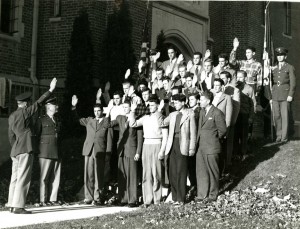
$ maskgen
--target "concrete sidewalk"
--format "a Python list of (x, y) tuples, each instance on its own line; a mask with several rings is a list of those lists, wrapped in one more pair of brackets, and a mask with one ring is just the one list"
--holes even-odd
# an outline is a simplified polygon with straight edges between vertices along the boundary
[(119, 207), (111, 207), (99, 206), (83, 205), (75, 204), (77, 205), (60, 206), (46, 207), (32, 208), (27, 210), (32, 211), (32, 214), (24, 215), (19, 215), (15, 214), (5, 211), (0, 212), (0, 228), (6, 228), (23, 226), (46, 223), (51, 223), (61, 221), (65, 221), (69, 220), (87, 218), (101, 216), (107, 214), (111, 214), (121, 212), (129, 212), (134, 210), (137, 208)]

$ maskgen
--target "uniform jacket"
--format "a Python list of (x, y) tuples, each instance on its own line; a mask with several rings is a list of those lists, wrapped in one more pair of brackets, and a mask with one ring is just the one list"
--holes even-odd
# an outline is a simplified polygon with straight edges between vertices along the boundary
[[(195, 117), (194, 112), (192, 109), (183, 108), (181, 111), (182, 113), (182, 117), (180, 123), (180, 132), (179, 136), (180, 150), (181, 154), (187, 156), (191, 156), (195, 154), (196, 148), (196, 136), (197, 134)], [(178, 110), (174, 112), (170, 113), (170, 115), (163, 120), (163, 125), (169, 125), (169, 134), (168, 136), (166, 148), (165, 155), (169, 154), (171, 150), (173, 142), (175, 132), (176, 116), (178, 114)]]
[(39, 146), (39, 152), (38, 157), (43, 158), (53, 159), (57, 159), (62, 155), (59, 155), (58, 144), (58, 137), (59, 131), (60, 129), (59, 124), (56, 119), (55, 122), (46, 114), (38, 119), (36, 126), (36, 133), (38, 138)]
[(272, 90), (272, 99), (276, 101), (286, 101), (288, 96), (294, 97), (294, 95), (296, 87), (296, 83), (295, 70), (293, 66), (287, 63), (285, 63), (279, 71), (278, 65), (273, 71), (272, 70), (274, 84)]
[(31, 118), (36, 114), (42, 103), (50, 97), (51, 93), (52, 92), (48, 91), (42, 95), (36, 102), (26, 108), (19, 108), (15, 111), (9, 116), (9, 126), (8, 130), (9, 140), (12, 147), (11, 153), (11, 157), (14, 157), (20, 154), (33, 152), (32, 133), (31, 129), (34, 129)]
[(94, 155), (96, 156), (101, 152), (106, 152), (107, 150), (107, 140), (108, 136), (107, 135), (110, 124), (109, 118), (104, 117), (100, 123), (95, 123), (98, 122), (95, 118), (91, 117), (85, 118), (79, 118), (75, 109), (73, 112), (75, 119), (79, 121), (80, 125), (85, 126), (87, 132), (85, 141), (83, 147), (82, 155), (85, 156), (90, 156), (92, 152), (93, 147), (94, 149)]
[(111, 121), (111, 126), (113, 126), (118, 125), (120, 130), (119, 133), (119, 139), (117, 145), (117, 152), (120, 157), (124, 156), (132, 158), (137, 154), (141, 155), (143, 140), (143, 133), (142, 129), (134, 128), (129, 127), (129, 125), (127, 121), (127, 117), (123, 115), (118, 115), (115, 121)]
[(233, 106), (231, 96), (227, 95), (223, 93), (219, 99), (216, 106), (218, 109), (222, 111), (225, 116), (226, 125), (227, 127), (231, 126), (232, 117), (233, 111)]
[(198, 131), (197, 138), (197, 142), (199, 146), (200, 150), (202, 154), (216, 154), (221, 153), (221, 146), (220, 139), (221, 139), (225, 136), (226, 132), (226, 126), (225, 117), (223, 113), (217, 108), (212, 105), (210, 109), (206, 115), (205, 114), (205, 110), (201, 109), (200, 113)]

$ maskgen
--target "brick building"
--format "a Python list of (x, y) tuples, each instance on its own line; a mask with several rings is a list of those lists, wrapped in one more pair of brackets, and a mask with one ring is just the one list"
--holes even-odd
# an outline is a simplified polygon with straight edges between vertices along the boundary
[[(75, 17), (79, 14), (80, 9), (85, 8), (88, 12), (92, 34), (92, 40), (94, 51), (93, 77), (97, 87), (101, 78), (100, 64), (103, 59), (100, 52), (107, 22), (107, 17), (112, 11), (114, 5), (121, 1), (76, 0), (0, 0), (0, 78), (6, 79), (5, 106), (9, 106), (9, 110), (1, 109), (2, 113), (8, 113), (15, 108), (14, 96), (22, 91), (33, 90), (35, 96), (47, 88), (51, 78), (56, 76), (59, 80), (57, 93), (60, 98), (63, 91), (70, 38)], [(230, 52), (232, 47), (232, 41), (234, 37), (238, 37), (240, 41), (240, 47), (238, 53), (238, 58), (244, 58), (244, 50), (247, 45), (255, 46), (257, 50), (257, 59), (261, 60), (263, 44), (264, 24), (264, 10), (265, 2), (219, 1), (151, 1), (149, 14), (150, 42), (152, 47), (156, 47), (156, 37), (162, 29), (166, 36), (166, 42), (175, 45), (184, 55), (186, 59), (190, 59), (194, 51), (200, 51), (204, 53), (207, 48), (211, 49), (215, 58), (221, 52)], [(300, 37), (298, 25), (300, 21), (299, 13), (300, 3), (271, 2), (270, 6), (273, 35), (275, 46), (285, 46), (290, 50), (288, 59), (296, 68), (297, 73), (300, 59), (296, 57), (300, 48), (296, 45)], [(132, 40), (136, 56), (139, 60), (142, 30), (146, 12), (146, 1), (133, 0), (128, 2), (133, 25)], [(295, 120), (300, 120), (300, 94), (296, 93), (294, 105)]]

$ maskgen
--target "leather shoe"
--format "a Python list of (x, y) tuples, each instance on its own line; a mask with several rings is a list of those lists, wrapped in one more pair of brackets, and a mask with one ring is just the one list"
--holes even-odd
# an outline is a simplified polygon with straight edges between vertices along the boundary
[(29, 211), (28, 211), (23, 208), (14, 208), (13, 213), (16, 214), (30, 214), (33, 212)]
[(135, 203), (129, 203), (128, 206), (129, 208), (133, 208), (137, 207), (137, 204)]
[(93, 200), (92, 203), (93, 206), (100, 206), (102, 204), (100, 203), (102, 202)]
[(9, 212), (12, 213), (14, 209), (13, 207), (9, 207)]

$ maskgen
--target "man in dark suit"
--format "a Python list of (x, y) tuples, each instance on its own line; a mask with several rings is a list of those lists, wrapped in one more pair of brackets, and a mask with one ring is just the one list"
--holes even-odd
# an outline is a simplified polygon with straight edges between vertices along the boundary
[(221, 145), (220, 140), (225, 136), (226, 132), (226, 124), (224, 114), (218, 109), (212, 105), (213, 97), (212, 92), (206, 91), (200, 96), (200, 104), (201, 108), (199, 122), (197, 138), (197, 142), (199, 146), (196, 158), (197, 187), (198, 196), (198, 200), (202, 200), (206, 199), (209, 201), (213, 201), (217, 199), (219, 188), (219, 155), (221, 152)]
[(40, 206), (46, 206), (47, 204), (54, 205), (58, 204), (57, 198), (60, 181), (61, 169), (61, 156), (59, 150), (59, 138), (60, 124), (54, 115), (57, 111), (58, 107), (55, 97), (47, 100), (45, 105), (46, 109), (46, 114), (39, 118), (36, 125), (36, 133), (38, 137), (39, 141), (39, 151), (38, 158), (39, 156), (40, 174)]
[(31, 180), (31, 174), (33, 163), (33, 151), (32, 134), (31, 129), (33, 128), (32, 123), (32, 118), (36, 113), (40, 107), (42, 103), (48, 99), (55, 88), (57, 81), (55, 77), (50, 84), (50, 89), (39, 98), (36, 102), (29, 106), (29, 100), (31, 96), (31, 93), (24, 93), (16, 97), (18, 105), (18, 109), (11, 114), (9, 118), (9, 128), (8, 130), (9, 140), (12, 147), (11, 153), (12, 165), (12, 173), (9, 191), (8, 203), (7, 205), (10, 209), (10, 211), (16, 214), (30, 214), (31, 212), (24, 209), (26, 201), (26, 197), (28, 192)]
[[(143, 140), (143, 134), (142, 129), (133, 128), (129, 127), (128, 119), (131, 109), (131, 100), (125, 100), (122, 105), (124, 110), (125, 115), (118, 115), (114, 121), (111, 121), (111, 126), (119, 125), (119, 139), (117, 145), (117, 155), (119, 155), (118, 166), (118, 192), (121, 205), (129, 203), (129, 207), (135, 207), (137, 200), (137, 161), (140, 159), (141, 155)], [(107, 115), (109, 115), (109, 111)]]
[(87, 204), (100, 205), (101, 203), (101, 197), (102, 191), (104, 184), (104, 177), (105, 159), (107, 147), (107, 134), (110, 123), (108, 118), (103, 117), (103, 108), (101, 104), (94, 104), (94, 112), (95, 118), (91, 117), (85, 118), (79, 118), (76, 111), (76, 106), (78, 102), (78, 99), (75, 94), (72, 98), (72, 108), (74, 117), (79, 121), (80, 125), (85, 126), (87, 131), (85, 142), (84, 142), (82, 155), (85, 157), (84, 174), (84, 188), (85, 198), (83, 202)]

